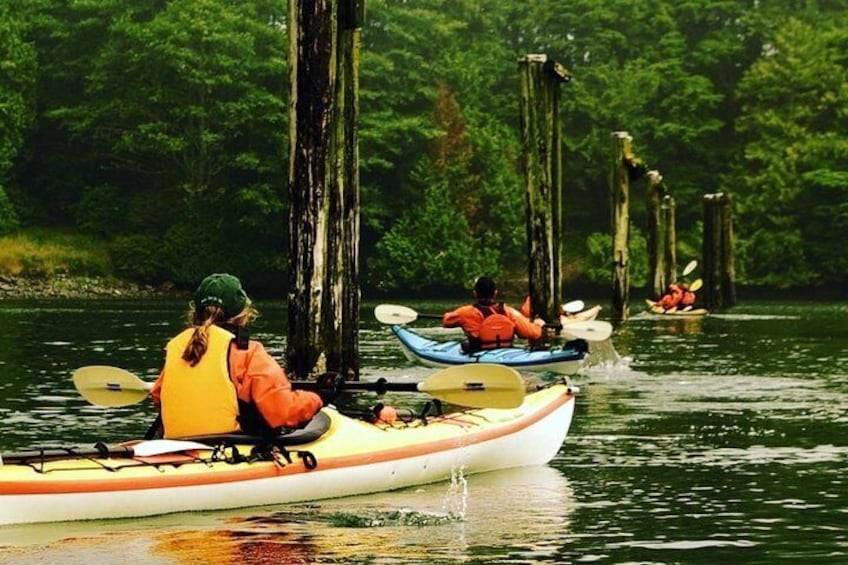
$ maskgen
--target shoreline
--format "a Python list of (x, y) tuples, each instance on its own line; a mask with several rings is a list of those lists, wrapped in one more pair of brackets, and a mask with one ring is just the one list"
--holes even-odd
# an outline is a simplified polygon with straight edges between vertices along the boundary
[(165, 298), (176, 299), (185, 298), (189, 294), (167, 283), (158, 287), (140, 284), (134, 282), (106, 277), (95, 277), (60, 275), (42, 278), (34, 278), (0, 275), (0, 299), (86, 299)]

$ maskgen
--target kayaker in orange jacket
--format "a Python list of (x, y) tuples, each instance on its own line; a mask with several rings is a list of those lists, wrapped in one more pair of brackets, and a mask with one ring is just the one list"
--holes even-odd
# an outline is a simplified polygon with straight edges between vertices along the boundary
[(537, 318), (531, 321), (515, 309), (502, 303), (496, 303), (497, 289), (495, 281), (491, 278), (486, 276), (476, 279), (474, 291), (476, 304), (462, 306), (443, 315), (442, 322), (445, 328), (462, 327), (468, 339), (463, 344), (463, 350), (468, 352), (512, 346), (515, 335), (532, 341), (540, 339), (543, 335), (544, 320)]
[(656, 303), (665, 310), (669, 310), (678, 306), (684, 294), (680, 284), (674, 283), (669, 285), (666, 292)]
[(166, 347), (165, 365), (151, 392), (153, 402), (159, 407), (166, 438), (195, 436), (243, 431), (255, 434), (275, 432), (284, 427), (296, 427), (310, 420), (323, 406), (321, 398), (316, 393), (293, 390), (284, 370), (259, 342), (249, 339), (247, 327), (259, 315), (236, 277), (226, 274), (211, 274), (200, 283), (188, 314), (189, 327), (171, 340)]

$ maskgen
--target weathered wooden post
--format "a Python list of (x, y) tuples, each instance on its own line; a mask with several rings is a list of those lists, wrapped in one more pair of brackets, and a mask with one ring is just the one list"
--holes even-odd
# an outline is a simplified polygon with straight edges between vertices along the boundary
[(731, 206), (730, 197), (723, 193), (703, 195), (703, 219), (704, 223), (703, 240), (703, 297), (701, 301), (710, 309), (720, 309), (733, 306), (736, 300), (735, 287), (735, 268), (733, 263)]
[[(668, 285), (677, 280), (676, 253), (676, 206), (675, 199), (667, 193), (663, 198), (662, 210), (664, 230), (664, 239), (662, 243), (664, 256), (664, 279)], [(656, 296), (658, 299), (665, 291), (664, 285)]]
[(648, 279), (651, 286), (652, 298), (661, 296), (667, 284), (666, 273), (666, 233), (665, 216), (663, 208), (663, 201), (665, 194), (665, 187), (662, 181), (662, 177), (659, 171), (654, 170), (647, 172), (647, 226), (646, 235), (648, 258)]
[(630, 183), (629, 177), (633, 159), (631, 143), (633, 138), (626, 132), (620, 131), (612, 134), (613, 143), (610, 176), (612, 223), (613, 281), (612, 314), (613, 320), (620, 321), (627, 320), (629, 313), (629, 193)]
[(317, 371), (336, 371), (355, 378), (359, 372), (358, 348), (359, 298), (358, 276), (359, 212), (358, 146), (356, 124), (358, 117), (358, 77), (360, 30), (364, 13), (364, 0), (289, 0), (290, 71), (291, 93), (289, 143), (289, 263), (287, 369), (293, 377), (304, 378)]
[(570, 80), (571, 76), (565, 67), (551, 60), (545, 54), (529, 54), (519, 60), (521, 112), (521, 131), (527, 214), (527, 231), (529, 258), (529, 292), (533, 312), (550, 321), (557, 321), (559, 305), (562, 300), (561, 272), (562, 268), (562, 244), (561, 240), (562, 222), (561, 137), (559, 114), (560, 102), (559, 84)]

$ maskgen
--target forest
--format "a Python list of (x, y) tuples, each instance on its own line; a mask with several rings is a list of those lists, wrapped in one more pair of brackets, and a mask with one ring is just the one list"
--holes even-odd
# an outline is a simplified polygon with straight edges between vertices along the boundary
[[(360, 61), (361, 282), (375, 292), (425, 292), (466, 288), (479, 273), (520, 281), (527, 272), (524, 182), (520, 164), (518, 58), (541, 52), (565, 66), (573, 78), (561, 86), (565, 283), (607, 286), (611, 276), (609, 180), (610, 134), (626, 130), (644, 167), (659, 170), (677, 206), (678, 258), (700, 256), (703, 194), (724, 192), (732, 196), (737, 284), (748, 287), (848, 292), (848, 96), (848, 0), (367, 0)], [(46, 234), (77, 234), (106, 252), (107, 262), (70, 266), (75, 270), (98, 269), (132, 280), (189, 287), (212, 270), (237, 273), (254, 288), (279, 289), (286, 282), (289, 77), (286, 3), (274, 0), (0, 0), (0, 236), (45, 241)], [(631, 194), (631, 281), (636, 287), (646, 285), (644, 184), (634, 183)]]

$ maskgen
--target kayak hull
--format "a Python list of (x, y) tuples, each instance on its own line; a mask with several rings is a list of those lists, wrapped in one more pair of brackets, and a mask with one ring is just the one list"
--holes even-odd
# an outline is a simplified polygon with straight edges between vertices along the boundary
[(546, 349), (535, 351), (514, 347), (494, 349), (467, 354), (463, 352), (460, 341), (436, 341), (426, 338), (399, 325), (394, 325), (391, 329), (399, 340), (404, 353), (408, 360), (430, 367), (441, 368), (474, 363), (489, 363), (505, 365), (520, 370), (535, 372), (551, 372), (564, 375), (574, 374), (583, 366), (587, 353), (583, 351), (567, 347)]
[(672, 310), (666, 311), (654, 301), (646, 299), (646, 304), (650, 313), (664, 316), (683, 317), (699, 317), (707, 315), (710, 312), (705, 308), (695, 308), (688, 310)]
[[(391, 490), (445, 480), (458, 472), (469, 474), (522, 466), (546, 464), (557, 454), (567, 434), (574, 411), (574, 398), (568, 386), (558, 384), (527, 396), (520, 407), (513, 409), (483, 409), (427, 418), (426, 424), (413, 422), (395, 426), (379, 425), (349, 418), (328, 407), (324, 409), (331, 419), (329, 431), (315, 442), (289, 447), (293, 462), (282, 460), (233, 463), (214, 459), (211, 451), (192, 451), (148, 457), (70, 458), (63, 460), (0, 465), (0, 524), (136, 517), (188, 511), (214, 510), (308, 501)], [(297, 454), (307, 452), (313, 455), (318, 465), (310, 469)]]

